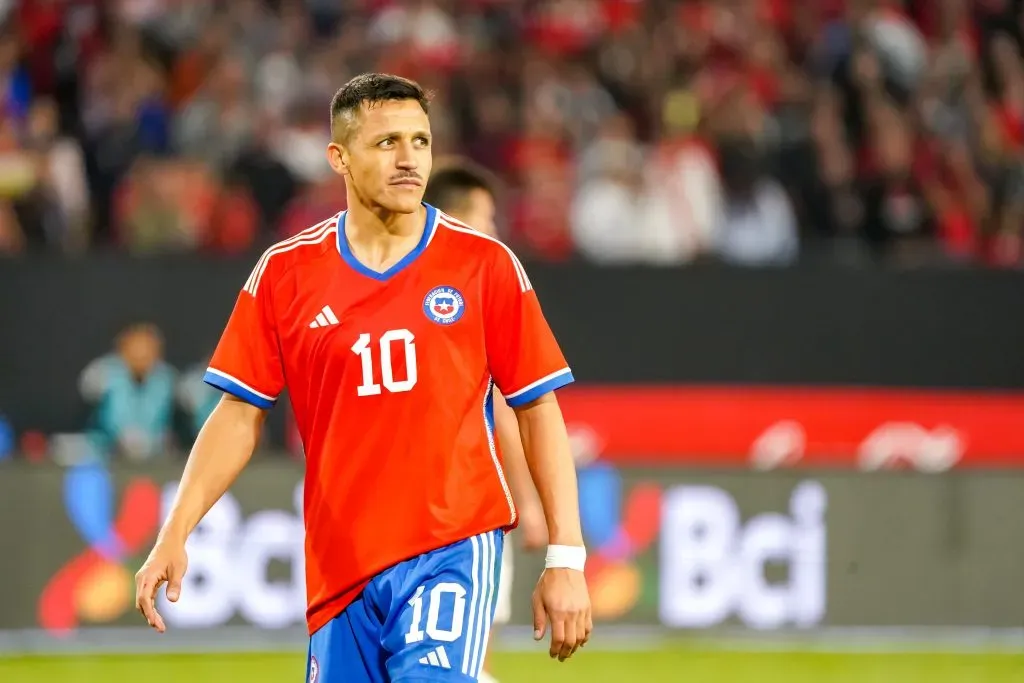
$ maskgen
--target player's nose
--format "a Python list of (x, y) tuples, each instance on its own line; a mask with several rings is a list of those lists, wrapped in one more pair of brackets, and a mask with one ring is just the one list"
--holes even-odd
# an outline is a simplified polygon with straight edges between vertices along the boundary
[(403, 171), (414, 170), (419, 166), (414, 154), (400, 154), (396, 155), (395, 162), (396, 168)]
[(407, 140), (403, 139), (398, 141), (394, 149), (394, 153), (393, 157), (395, 165), (400, 168), (407, 168), (410, 164), (414, 165), (416, 162), (416, 151), (411, 140)]

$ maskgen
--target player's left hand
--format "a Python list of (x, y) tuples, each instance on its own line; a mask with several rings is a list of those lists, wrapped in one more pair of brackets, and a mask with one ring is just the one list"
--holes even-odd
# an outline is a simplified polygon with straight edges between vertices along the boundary
[(583, 572), (565, 568), (550, 568), (544, 570), (533, 594), (534, 636), (536, 640), (542, 639), (548, 624), (551, 631), (550, 656), (564, 662), (588, 641), (593, 628), (591, 605), (587, 586)]

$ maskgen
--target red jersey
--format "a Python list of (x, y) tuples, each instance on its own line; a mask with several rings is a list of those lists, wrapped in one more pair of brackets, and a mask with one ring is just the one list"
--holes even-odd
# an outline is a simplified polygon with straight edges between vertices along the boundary
[(521, 263), (508, 247), (428, 206), (425, 230), (416, 249), (384, 273), (375, 272), (354, 259), (344, 235), (345, 212), (271, 247), (260, 259), (243, 288), (206, 374), (206, 382), (262, 408), (270, 408), (287, 387), (306, 455), (305, 493), (307, 620), (311, 634), (339, 614), (377, 573), (399, 562), (486, 531), (515, 525), (518, 520), (493, 433), (492, 388), (496, 384), (511, 406), (522, 405), (573, 380)]

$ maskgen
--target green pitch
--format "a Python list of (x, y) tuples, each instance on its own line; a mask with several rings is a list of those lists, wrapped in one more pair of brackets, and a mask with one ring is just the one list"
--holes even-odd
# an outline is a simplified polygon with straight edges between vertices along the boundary
[[(798, 652), (724, 652), (682, 646), (650, 652), (582, 652), (578, 659), (562, 664), (547, 659), (543, 653), (498, 653), (493, 665), (502, 683), (948, 683), (1024, 683), (1024, 655), (1000, 654), (833, 654)], [(122, 681), (143, 681), (147, 683), (219, 683), (226, 680), (242, 683), (302, 683), (304, 662), (301, 655), (237, 654), (221, 655), (0, 658), (0, 680), (4, 683), (114, 683)]]

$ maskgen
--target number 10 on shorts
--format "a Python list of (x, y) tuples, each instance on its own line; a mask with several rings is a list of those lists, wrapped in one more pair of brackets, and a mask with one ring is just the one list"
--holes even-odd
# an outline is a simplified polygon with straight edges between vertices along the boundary
[[(436, 584), (425, 596), (426, 586), (419, 586), (409, 603), (412, 607), (412, 616), (410, 629), (405, 637), (406, 644), (411, 644), (423, 641), (425, 637), (442, 642), (453, 642), (459, 639), (463, 634), (466, 599), (466, 589), (459, 584), (448, 582)], [(443, 628), (440, 624), (440, 612), (442, 604), (450, 602), (451, 606), (451, 622), (448, 628)], [(426, 602), (426, 617), (424, 626), (424, 602)]]

